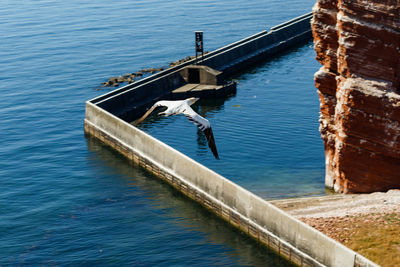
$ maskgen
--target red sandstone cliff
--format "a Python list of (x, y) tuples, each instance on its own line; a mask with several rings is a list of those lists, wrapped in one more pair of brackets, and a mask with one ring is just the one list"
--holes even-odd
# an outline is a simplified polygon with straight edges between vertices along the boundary
[(400, 0), (318, 0), (313, 9), (314, 16), (312, 26), (317, 60), (323, 65), (315, 75), (315, 81), (320, 100), (320, 132), (325, 145), (326, 168), (325, 185), (343, 193), (383, 191), (393, 188), (400, 188)]

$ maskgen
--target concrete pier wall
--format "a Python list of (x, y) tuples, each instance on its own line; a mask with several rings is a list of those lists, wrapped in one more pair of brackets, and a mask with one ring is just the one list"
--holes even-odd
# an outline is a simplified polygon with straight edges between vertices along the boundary
[[(198, 62), (198, 64), (205, 65), (222, 72), (221, 79), (228, 77), (236, 72), (244, 70), (252, 65), (302, 42), (311, 40), (312, 36), (311, 32), (310, 21), (312, 14), (309, 13), (272, 28), (270, 31), (263, 31), (221, 48), (206, 54)], [(190, 60), (182, 64), (168, 69), (133, 83), (91, 100), (90, 101), (95, 104), (113, 114), (127, 121), (132, 121), (136, 114), (135, 109), (139, 110), (147, 104), (152, 102), (165, 96), (175, 89), (183, 85), (184, 81), (180, 73), (183, 68), (196, 63), (195, 60)]]
[(287, 259), (300, 266), (376, 266), (375, 264), (337, 242), (289, 215), (266, 201), (202, 165), (183, 154), (88, 101), (86, 105), (85, 132), (107, 144), (131, 160), (145, 168), (170, 184), (180, 191), (252, 237), (268, 246)]
[(311, 31), (310, 22), (313, 14), (309, 13), (302, 16), (298, 17), (274, 27), (269, 30), (271, 31), (263, 31), (238, 42), (215, 51), (213, 54), (209, 54), (200, 64), (203, 64), (223, 72), (226, 78), (236, 72), (241, 71), (278, 53), (286, 50), (290, 47), (312, 39), (312, 35)]
[(185, 84), (184, 78), (180, 73), (180, 69), (166, 75), (161, 76), (139, 85), (134, 88), (127, 90), (101, 101), (97, 102), (96, 105), (126, 121), (133, 121), (140, 112), (148, 103), (152, 103), (165, 97), (173, 90), (180, 87)]
[[(233, 225), (299, 266), (377, 266), (367, 259), (291, 216), (264, 200), (142, 131), (127, 122), (131, 121), (140, 108), (163, 97), (184, 83), (180, 69), (195, 62), (189, 61), (159, 73), (86, 102), (86, 111), (84, 125), (85, 133), (95, 137), (170, 184), (184, 194), (202, 205)], [(201, 62), (228, 75), (254, 63), (275, 52), (280, 51), (307, 39), (310, 27), (310, 15), (305, 15), (273, 28), (268, 32), (262, 32), (207, 54)]]

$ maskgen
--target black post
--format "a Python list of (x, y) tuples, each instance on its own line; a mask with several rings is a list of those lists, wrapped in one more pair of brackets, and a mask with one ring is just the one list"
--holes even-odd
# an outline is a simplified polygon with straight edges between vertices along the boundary
[(203, 32), (201, 31), (196, 31), (195, 34), (195, 54), (196, 58), (195, 62), (196, 66), (197, 64), (198, 53), (201, 53), (201, 57), (203, 57)]

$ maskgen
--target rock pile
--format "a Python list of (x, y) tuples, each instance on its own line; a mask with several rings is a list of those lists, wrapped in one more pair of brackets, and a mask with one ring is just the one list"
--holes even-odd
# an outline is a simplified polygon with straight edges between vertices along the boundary
[(143, 75), (143, 73), (149, 73), (151, 74), (164, 70), (164, 68), (147, 68), (149, 69), (144, 69), (140, 71), (133, 73), (129, 73), (122, 76), (114, 77), (110, 77), (107, 82), (103, 82), (102, 85), (105, 86), (114, 87), (118, 87), (121, 83), (125, 83), (125, 82), (129, 84), (134, 82), (136, 80), (134, 79), (141, 78)]
[(187, 56), (186, 58), (177, 60), (177, 61), (169, 63), (169, 66), (172, 67), (179, 65), (195, 58), (195, 56)]
[[(157, 68), (145, 68), (139, 71), (133, 73), (129, 73), (121, 76), (115, 77), (110, 77), (106, 82), (102, 82), (102, 87), (118, 87), (121, 83), (126, 83), (130, 84), (143, 77), (144, 75), (149, 74), (153, 74), (162, 71), (166, 69), (165, 67), (161, 67)], [(176, 61), (169, 63), (169, 66), (172, 67), (179, 65), (195, 58), (195, 56), (187, 56), (186, 58), (180, 59)], [(209, 52), (205, 52), (205, 54), (207, 53)]]

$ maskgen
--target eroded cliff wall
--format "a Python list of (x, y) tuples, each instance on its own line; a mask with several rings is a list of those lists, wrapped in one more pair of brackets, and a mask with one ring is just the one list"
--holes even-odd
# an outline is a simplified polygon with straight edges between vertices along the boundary
[(383, 191), (393, 188), (400, 188), (400, 0), (318, 0), (313, 9), (312, 27), (317, 60), (323, 65), (315, 75), (315, 81), (320, 100), (320, 132), (325, 145), (326, 168), (325, 185), (343, 193)]

